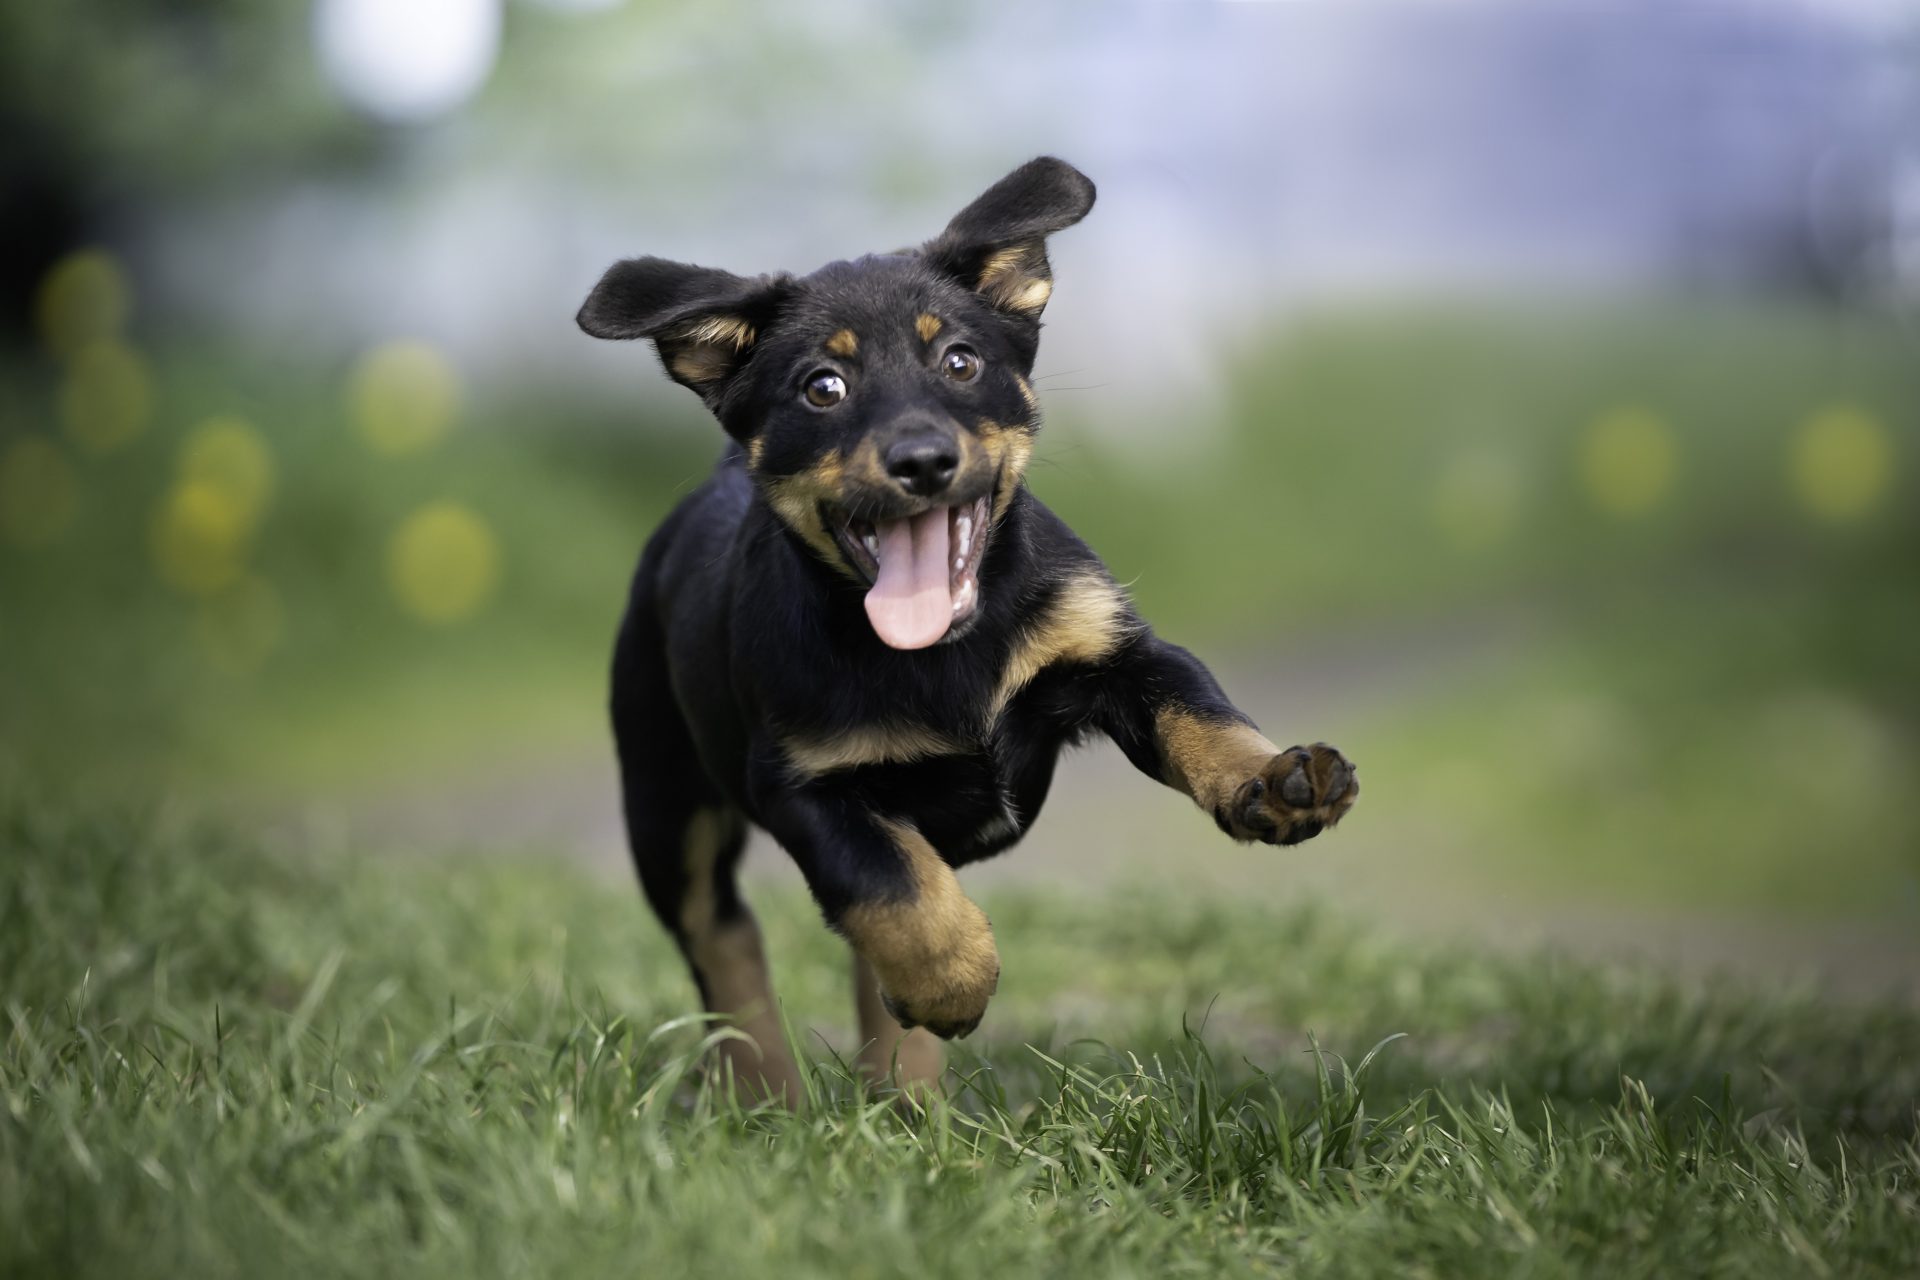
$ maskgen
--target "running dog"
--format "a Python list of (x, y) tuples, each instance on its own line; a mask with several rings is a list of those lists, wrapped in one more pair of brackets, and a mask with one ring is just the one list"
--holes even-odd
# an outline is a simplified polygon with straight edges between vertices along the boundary
[(1052, 283), (1046, 240), (1087, 215), (1096, 189), (1070, 164), (1043, 156), (1000, 179), (921, 248), (832, 263), (809, 275), (747, 276), (650, 257), (624, 260), (606, 271), (577, 316), (595, 338), (652, 341), (670, 378), (699, 395), (731, 439), (713, 473), (652, 535), (634, 576), (613, 664), (611, 703), (631, 849), (647, 899), (682, 950), (706, 1006), (745, 1034), (722, 1045), (723, 1067), (750, 1096), (798, 1102), (801, 1082), (779, 1023), (759, 931), (734, 877), (749, 823), (767, 831), (798, 864), (825, 918), (852, 948), (865, 1071), (905, 1087), (930, 1087), (942, 1070), (939, 1037), (965, 1036), (980, 1023), (1001, 972), (990, 921), (962, 890), (954, 870), (1017, 844), (1042, 809), (1061, 749), (1103, 733), (1147, 776), (1188, 794), (1230, 838), (1291, 846), (1337, 824), (1359, 794), (1354, 766), (1325, 743), (1279, 749), (1230, 703), (1196, 657), (1154, 635), (1098, 557), (1025, 484), (1041, 414), (1030, 376)]

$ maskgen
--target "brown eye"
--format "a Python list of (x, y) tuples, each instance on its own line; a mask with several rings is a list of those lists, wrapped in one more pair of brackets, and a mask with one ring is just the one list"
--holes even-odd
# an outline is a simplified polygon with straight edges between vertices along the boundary
[(828, 370), (820, 370), (809, 376), (804, 385), (803, 393), (807, 401), (816, 408), (830, 408), (842, 401), (847, 393), (846, 380), (840, 375)]
[(962, 345), (955, 345), (947, 350), (942, 359), (942, 369), (950, 379), (962, 382), (970, 381), (977, 377), (982, 367), (982, 359), (972, 348)]

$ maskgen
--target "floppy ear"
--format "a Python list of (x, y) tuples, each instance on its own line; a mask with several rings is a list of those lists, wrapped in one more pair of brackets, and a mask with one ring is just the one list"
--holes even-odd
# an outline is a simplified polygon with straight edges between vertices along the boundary
[(1015, 317), (1037, 321), (1051, 294), (1052, 279), (1045, 248), (1046, 236), (1080, 222), (1095, 202), (1095, 185), (1083, 174), (1060, 159), (1042, 156), (1026, 163), (993, 185), (953, 219), (942, 234), (922, 249), (927, 260), (985, 298), (990, 305)]
[(619, 261), (605, 273), (576, 315), (580, 328), (594, 337), (621, 340), (651, 338), (670, 377), (695, 391), (716, 408), (730, 378), (745, 362), (761, 329), (770, 318), (781, 291), (781, 282), (768, 277), (746, 278), (718, 269), (700, 267), (652, 257)]

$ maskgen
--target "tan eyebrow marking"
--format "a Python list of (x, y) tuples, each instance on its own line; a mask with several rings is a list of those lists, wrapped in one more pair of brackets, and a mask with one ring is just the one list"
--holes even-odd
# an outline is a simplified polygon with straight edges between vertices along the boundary
[(841, 329), (830, 336), (823, 345), (829, 354), (844, 358), (852, 357), (856, 354), (858, 347), (858, 338), (851, 329)]
[(915, 321), (916, 332), (923, 342), (930, 342), (935, 338), (942, 328), (942, 321), (937, 317), (928, 313), (921, 313)]

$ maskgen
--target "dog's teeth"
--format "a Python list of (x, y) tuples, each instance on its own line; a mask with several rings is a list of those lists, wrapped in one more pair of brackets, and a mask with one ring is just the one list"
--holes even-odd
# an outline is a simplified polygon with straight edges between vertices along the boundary
[(877, 536), (873, 534), (868, 534), (863, 539), (863, 544), (868, 552), (877, 560), (878, 556), (878, 545)]
[[(966, 556), (970, 551), (972, 524), (970, 516), (962, 515), (957, 519), (957, 531), (960, 550), (962, 557)], [(960, 567), (957, 563), (956, 567)]]
[(955, 558), (953, 566), (956, 572), (964, 569), (966, 563), (963, 549), (963, 555)]

